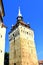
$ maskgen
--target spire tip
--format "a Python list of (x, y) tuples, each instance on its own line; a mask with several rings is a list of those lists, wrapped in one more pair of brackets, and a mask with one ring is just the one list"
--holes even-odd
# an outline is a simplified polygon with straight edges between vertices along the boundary
[(22, 16), (21, 12), (20, 11), (20, 5), (19, 8), (18, 16)]

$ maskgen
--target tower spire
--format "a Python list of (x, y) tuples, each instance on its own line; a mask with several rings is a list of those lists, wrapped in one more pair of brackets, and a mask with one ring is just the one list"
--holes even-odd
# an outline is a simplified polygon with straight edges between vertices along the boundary
[(23, 17), (22, 16), (20, 9), (20, 6), (19, 9), (18, 16), (19, 16)]
[(20, 6), (19, 9), (18, 14), (17, 21), (23, 20), (22, 13), (21, 15)]

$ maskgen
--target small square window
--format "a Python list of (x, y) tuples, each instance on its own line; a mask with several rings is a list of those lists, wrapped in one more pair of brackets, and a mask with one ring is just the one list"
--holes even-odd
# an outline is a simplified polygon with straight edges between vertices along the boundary
[(16, 65), (16, 63), (13, 64)]
[(2, 34), (1, 37), (2, 39)]
[(19, 57), (21, 57), (20, 55)]
[(2, 52), (2, 50), (0, 49), (1, 54)]
[(14, 37), (14, 34), (13, 35)]
[(28, 61), (27, 64), (28, 65)]
[(22, 33), (22, 30), (21, 31)]
[(28, 35), (28, 32), (27, 33)]

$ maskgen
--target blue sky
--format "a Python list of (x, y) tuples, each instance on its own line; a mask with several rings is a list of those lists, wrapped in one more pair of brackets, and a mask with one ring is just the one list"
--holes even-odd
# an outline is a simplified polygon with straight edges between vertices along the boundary
[(6, 41), (5, 45), (6, 43), (5, 47), (6, 45), (5, 51), (8, 52), (9, 52), (9, 39), (8, 34), (11, 28), (12, 24), (15, 24), (16, 23), (16, 19), (18, 14), (19, 5), (20, 6), (21, 12), (25, 23), (30, 23), (31, 28), (34, 30), (35, 38), (35, 42), (37, 53), (38, 58), (39, 60), (43, 60), (43, 0), (3, 0), (4, 9), (5, 11), (5, 15), (3, 19), (4, 20), (4, 24), (8, 27), (6, 31)]

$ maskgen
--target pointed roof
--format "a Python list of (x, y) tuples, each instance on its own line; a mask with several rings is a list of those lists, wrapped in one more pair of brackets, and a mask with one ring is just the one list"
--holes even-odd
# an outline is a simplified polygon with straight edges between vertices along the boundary
[(19, 21), (23, 21), (23, 18), (20, 10), (20, 6), (19, 9), (17, 19), (17, 23)]
[(22, 15), (20, 10), (20, 6), (19, 9), (19, 10), (17, 18), (17, 23), (14, 25), (12, 25), (11, 30), (9, 33), (9, 34), (19, 26), (20, 24), (25, 27), (30, 28), (30, 24), (28, 24), (24, 23)]
[(23, 17), (22, 16), (20, 9), (20, 6), (19, 9), (18, 16), (19, 16)]

